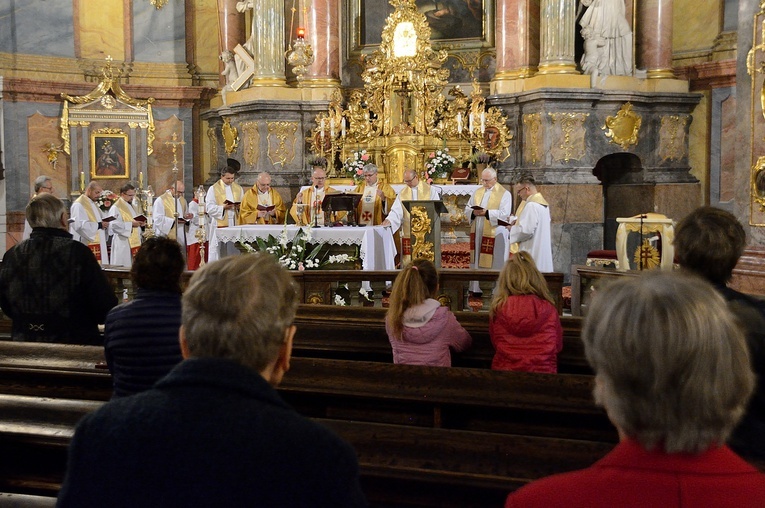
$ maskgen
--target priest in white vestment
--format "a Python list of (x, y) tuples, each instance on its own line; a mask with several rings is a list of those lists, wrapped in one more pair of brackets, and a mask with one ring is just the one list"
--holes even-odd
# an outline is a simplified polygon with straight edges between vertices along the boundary
[(515, 186), (515, 191), (522, 201), (516, 213), (517, 218), (514, 224), (507, 229), (507, 240), (510, 244), (510, 252), (514, 253), (523, 250), (529, 252), (533, 258), (540, 272), (554, 272), (552, 255), (551, 236), (551, 219), (549, 205), (537, 190), (533, 176), (523, 176)]
[(136, 187), (132, 184), (127, 182), (120, 190), (120, 196), (109, 210), (107, 217), (114, 217), (113, 221), (109, 223), (109, 232), (112, 236), (110, 260), (110, 265), (132, 267), (132, 260), (141, 245), (141, 227), (145, 225), (145, 221), (139, 221), (134, 218), (143, 215), (135, 206)]
[[(178, 241), (185, 256), (187, 252), (188, 229), (186, 225), (193, 215), (188, 211), (188, 205), (183, 195), (185, 191), (185, 186), (183, 181), (178, 180), (174, 187), (169, 189), (156, 199), (153, 206), (153, 215), (154, 231), (157, 236), (164, 236)], [(178, 223), (176, 224), (175, 214), (177, 211), (178, 217)]]
[[(207, 226), (207, 237), (211, 246), (218, 246), (215, 229), (222, 227), (232, 227), (237, 225), (240, 206), (243, 198), (244, 192), (241, 186), (234, 181), (236, 177), (236, 169), (226, 165), (221, 171), (221, 178), (208, 189), (205, 201), (205, 210), (210, 222)], [(233, 243), (227, 243), (223, 255), (235, 255), (240, 253)], [(210, 252), (208, 258), (211, 262), (219, 258), (219, 252)]]
[(411, 261), (410, 220), (410, 214), (404, 207), (402, 201), (425, 200), (440, 200), (440, 198), (438, 190), (424, 181), (420, 180), (417, 174), (414, 170), (406, 169), (403, 175), (406, 186), (399, 194), (394, 202), (388, 215), (381, 225), (390, 227), (394, 233), (401, 229), (401, 235), (400, 245), (397, 244), (401, 266), (404, 266)]
[[(471, 227), (470, 238), (470, 267), (476, 269), (492, 269), (501, 270), (505, 261), (505, 238), (503, 232), (499, 230), (502, 226), (498, 223), (499, 219), (509, 224), (512, 213), (512, 194), (503, 187), (497, 180), (497, 172), (492, 168), (485, 168), (481, 174), (481, 180), (482, 186), (470, 198), (465, 208), (465, 215), (469, 218)], [(477, 281), (471, 281), (469, 290), (477, 294), (481, 292)]]
[(108, 222), (103, 221), (102, 213), (95, 201), (102, 194), (102, 186), (97, 182), (91, 181), (86, 188), (85, 193), (80, 195), (71, 206), (70, 215), (70, 232), (75, 240), (81, 242), (90, 248), (101, 265), (109, 263), (107, 247)]
[(356, 217), (357, 223), (367, 225), (377, 225), (381, 224), (391, 208), (397, 196), (395, 190), (388, 184), (380, 181), (378, 177), (378, 167), (374, 164), (365, 164), (363, 171), (364, 182), (357, 185), (353, 191), (362, 195), (356, 211), (357, 215)]

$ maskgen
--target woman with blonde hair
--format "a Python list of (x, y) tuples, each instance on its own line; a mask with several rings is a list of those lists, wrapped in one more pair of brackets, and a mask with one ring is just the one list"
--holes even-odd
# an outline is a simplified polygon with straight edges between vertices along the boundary
[(439, 366), (451, 366), (451, 357), (450, 350), (463, 351), (471, 345), (472, 340), (469, 334), (457, 321), (453, 313), (434, 298), (438, 290), (438, 274), (432, 262), (419, 258), (408, 264), (398, 275), (394, 283), (389, 301), (389, 307), (386, 317), (386, 329), (393, 351), (394, 363), (401, 364)]
[(552, 373), (557, 373), (557, 354), (562, 350), (562, 328), (554, 301), (543, 276), (539, 271), (531, 255), (525, 251), (520, 251), (507, 261), (498, 279), (496, 293), (492, 302), (490, 312), (490, 337), (496, 351), (492, 363), (492, 369)]

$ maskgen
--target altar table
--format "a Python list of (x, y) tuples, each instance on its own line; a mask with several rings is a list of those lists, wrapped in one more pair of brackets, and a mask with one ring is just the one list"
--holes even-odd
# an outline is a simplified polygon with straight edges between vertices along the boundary
[[(332, 245), (358, 245), (363, 270), (395, 270), (395, 261), (396, 249), (390, 228), (379, 226), (356, 227), (345, 226), (343, 227), (333, 227), (311, 228), (312, 243), (326, 243)], [(220, 258), (224, 247), (225, 243), (234, 243), (238, 241), (254, 242), (259, 238), (266, 240), (269, 235), (277, 238), (286, 228), (282, 225), (247, 225), (215, 229), (209, 243), (210, 249), (209, 262)], [(290, 241), (296, 236), (299, 230), (310, 228), (293, 225), (286, 225), (287, 237)]]

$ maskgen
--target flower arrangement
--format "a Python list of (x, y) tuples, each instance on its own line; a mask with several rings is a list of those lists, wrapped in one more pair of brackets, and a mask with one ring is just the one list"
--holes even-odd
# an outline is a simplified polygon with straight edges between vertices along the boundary
[(287, 269), (301, 271), (321, 268), (326, 265), (336, 263), (347, 263), (355, 261), (359, 258), (347, 254), (331, 255), (326, 258), (320, 254), (325, 243), (321, 242), (310, 248), (308, 243), (312, 241), (311, 228), (300, 228), (294, 238), (290, 242), (286, 227), (277, 238), (270, 234), (267, 239), (257, 238), (257, 249), (247, 242), (239, 241), (239, 245), (248, 252), (266, 252), (276, 257), (279, 263)]
[(366, 164), (370, 162), (370, 157), (365, 150), (358, 150), (353, 152), (351, 156), (347, 158), (343, 165), (343, 173), (352, 178), (357, 182), (363, 181), (363, 169)]
[(319, 155), (313, 155), (307, 159), (307, 163), (309, 167), (316, 167), (327, 168), (328, 164), (327, 158)]
[(488, 153), (481, 151), (475, 153), (471, 156), (470, 160), (474, 165), (481, 164), (489, 164), (491, 161), (491, 157)]
[(105, 212), (108, 212), (111, 207), (118, 198), (118, 196), (110, 190), (106, 189), (101, 192), (101, 194), (96, 198), (95, 202), (100, 209)]
[(449, 170), (451, 170), (456, 161), (454, 157), (449, 154), (448, 148), (445, 148), (431, 153), (427, 156), (425, 166), (429, 182), (434, 178), (447, 178)]

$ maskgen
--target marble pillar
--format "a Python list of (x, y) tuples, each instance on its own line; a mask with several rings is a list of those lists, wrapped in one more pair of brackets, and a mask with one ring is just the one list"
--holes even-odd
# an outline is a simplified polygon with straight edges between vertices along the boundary
[[(310, 3), (310, 7), (306, 13), (306, 40), (311, 44), (314, 54), (314, 62), (308, 69), (303, 82), (303, 86), (315, 86), (319, 87), (340, 85), (340, 39), (339, 35), (340, 17), (340, 0), (314, 0)], [(296, 34), (292, 34), (293, 39)]]
[(637, 68), (646, 70), (648, 79), (671, 79), (675, 78), (672, 68), (673, 8), (673, 0), (642, 0), (638, 2), (637, 13), (637, 39), (638, 43)]
[[(244, 17), (236, 9), (237, 0), (218, 0), (219, 47), (218, 55), (222, 54), (225, 50), (232, 51), (239, 44), (245, 42)], [(222, 86), (226, 84), (226, 78), (219, 74), (219, 84)], [(221, 61), (219, 65), (219, 71), (223, 71), (224, 63)]]
[(244, 46), (254, 57), (254, 70), (251, 81), (250, 86), (286, 85), (285, 70), (285, 19), (284, 4), (283, 0), (251, 0), (246, 3), (252, 8), (252, 23), (249, 36)]
[(578, 74), (575, 61), (575, 44), (576, 0), (541, 0), (540, 9), (540, 55), (539, 74)]
[(496, 54), (497, 55), (495, 81), (500, 81), (531, 77), (536, 73), (540, 55), (539, 40), (539, 17), (540, 7), (539, 0), (497, 0), (495, 28)]

